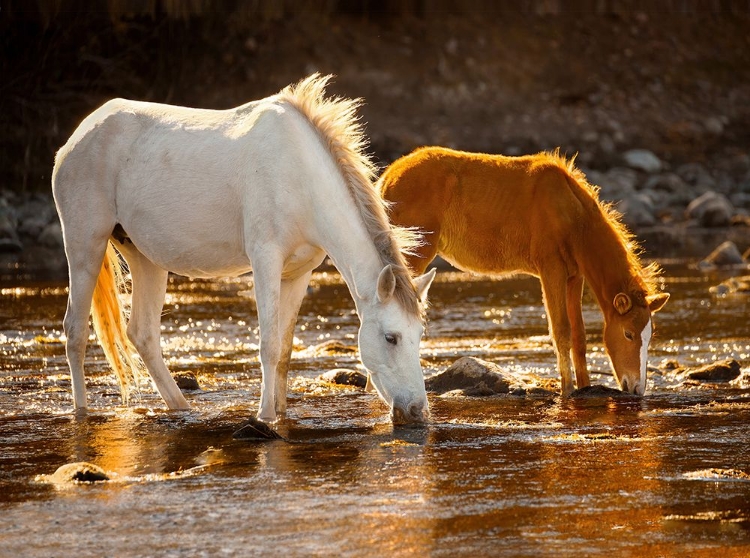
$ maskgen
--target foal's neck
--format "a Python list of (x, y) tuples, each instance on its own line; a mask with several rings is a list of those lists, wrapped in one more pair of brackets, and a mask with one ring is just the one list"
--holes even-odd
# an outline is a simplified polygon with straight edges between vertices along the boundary
[(578, 255), (578, 263), (588, 284), (605, 314), (608, 309), (612, 309), (615, 295), (621, 292), (629, 292), (635, 284), (641, 281), (637, 270), (633, 269), (630, 252), (622, 237), (603, 218), (602, 221), (592, 223), (582, 236), (582, 247)]

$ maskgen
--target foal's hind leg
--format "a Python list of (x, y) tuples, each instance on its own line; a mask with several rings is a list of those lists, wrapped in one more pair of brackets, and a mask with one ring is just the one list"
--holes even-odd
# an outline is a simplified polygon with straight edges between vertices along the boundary
[(564, 266), (559, 271), (555, 270), (541, 274), (542, 289), (551, 335), (556, 352), (558, 368), (562, 383), (562, 395), (567, 396), (574, 390), (573, 377), (573, 372), (571, 368), (571, 327), (567, 313), (567, 278), (564, 272)]
[(76, 241), (68, 234), (65, 239), (65, 248), (69, 271), (69, 296), (63, 326), (66, 338), (66, 354), (70, 370), (74, 405), (75, 409), (85, 409), (87, 405), (86, 389), (84, 371), (85, 350), (90, 332), (89, 319), (93, 294), (107, 246), (107, 237), (92, 239), (85, 243)]
[(576, 385), (579, 389), (589, 385), (589, 374), (587, 369), (586, 356), (586, 336), (585, 327), (582, 314), (582, 305), (583, 277), (577, 276), (568, 279), (567, 286), (567, 314), (571, 329), (571, 337), (572, 343), (571, 352), (576, 379)]
[(312, 270), (295, 279), (281, 280), (279, 318), (279, 329), (281, 336), (280, 358), (275, 379), (275, 409), (277, 413), (282, 414), (286, 412), (287, 402), (288, 373), (290, 365), (295, 325), (299, 310), (311, 277)]
[(188, 409), (189, 405), (164, 363), (160, 343), (160, 333), (161, 315), (166, 293), (168, 273), (149, 260), (141, 253), (130, 245), (124, 245), (121, 249), (130, 269), (132, 281), (132, 299), (131, 314), (127, 329), (127, 335), (143, 360), (157, 390), (169, 409)]

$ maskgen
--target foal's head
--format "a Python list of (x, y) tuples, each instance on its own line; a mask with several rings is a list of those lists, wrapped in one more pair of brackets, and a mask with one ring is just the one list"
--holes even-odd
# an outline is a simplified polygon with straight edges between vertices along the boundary
[[(371, 384), (391, 409), (391, 417), (394, 424), (424, 423), (429, 413), (423, 373), (419, 357), (419, 347), (424, 328), (420, 313), (407, 309), (394, 293), (397, 287), (392, 266), (386, 265), (378, 277), (376, 292), (364, 302), (360, 310), (361, 326), (359, 332), (359, 345), (362, 362), (369, 372)], [(415, 279), (416, 294), (420, 304), (425, 302), (426, 294), (435, 274), (435, 269)]]
[(640, 292), (628, 294), (620, 291), (614, 298), (612, 312), (605, 312), (604, 341), (617, 382), (623, 391), (640, 395), (645, 393), (647, 378), (647, 353), (653, 331), (652, 314), (661, 309), (669, 298), (668, 292), (648, 296)]

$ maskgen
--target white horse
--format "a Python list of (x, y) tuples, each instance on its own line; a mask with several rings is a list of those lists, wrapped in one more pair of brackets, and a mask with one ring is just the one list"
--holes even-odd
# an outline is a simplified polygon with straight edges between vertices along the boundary
[[(383, 202), (373, 187), (374, 167), (364, 151), (364, 134), (355, 114), (360, 101), (323, 96), (330, 77), (315, 74), (271, 97), (228, 110), (203, 110), (118, 99), (107, 102), (84, 120), (57, 155), (51, 184), (62, 226), (70, 283), (64, 326), (75, 408), (87, 408), (83, 365), (91, 312), (98, 340), (117, 375), (125, 404), (139, 363), (136, 351), (169, 409), (187, 409), (188, 404), (163, 362), (160, 344), (160, 321), (169, 271), (192, 277), (236, 276), (253, 270), (261, 339), (262, 386), (258, 418), (271, 422), (286, 411), (287, 378), (296, 318), (313, 269), (329, 255), (347, 283), (360, 318), (359, 343), (361, 359), (377, 392), (391, 409), (393, 423), (423, 422), (429, 414), (419, 354), (424, 318), (423, 305), (435, 271), (412, 280), (401, 252), (415, 244), (415, 234), (389, 225)], [(132, 280), (132, 307), (127, 326), (119, 298), (120, 264), (113, 243), (127, 262)]]

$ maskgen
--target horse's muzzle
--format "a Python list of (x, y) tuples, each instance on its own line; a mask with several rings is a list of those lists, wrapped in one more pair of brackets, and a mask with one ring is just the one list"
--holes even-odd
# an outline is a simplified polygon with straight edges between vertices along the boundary
[(621, 382), (621, 387), (622, 391), (640, 396), (643, 396), (645, 392), (645, 386), (639, 381), (629, 382), (627, 378), (623, 378)]
[(405, 410), (402, 406), (394, 405), (391, 414), (391, 418), (394, 425), (420, 425), (425, 423), (429, 417), (429, 412), (425, 404), (420, 402), (421, 403), (410, 403)]

